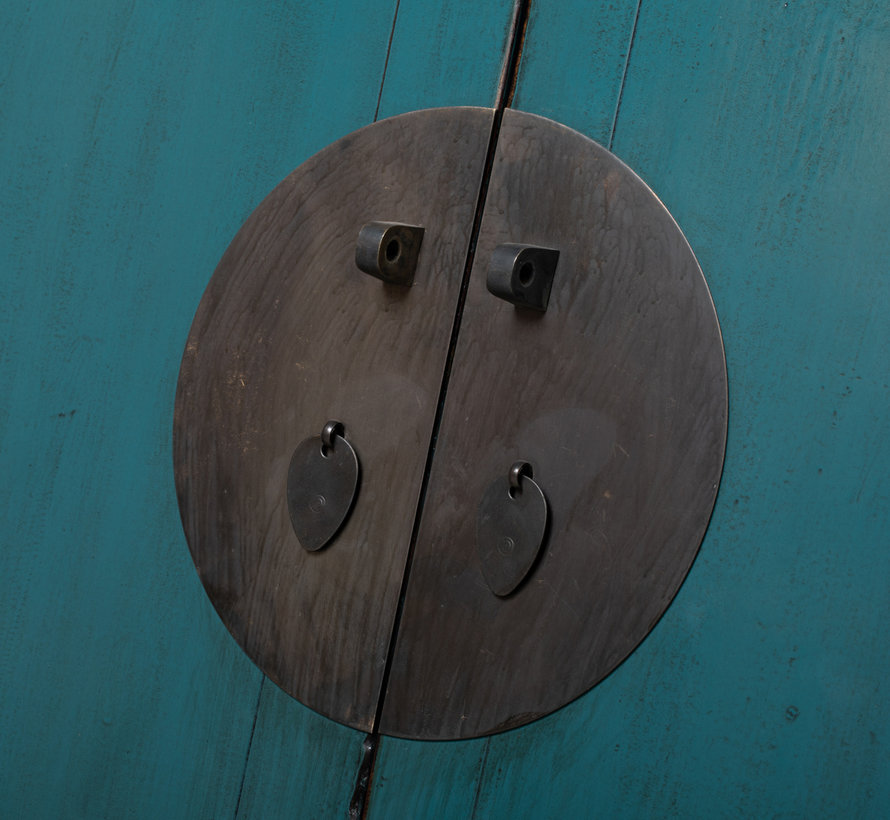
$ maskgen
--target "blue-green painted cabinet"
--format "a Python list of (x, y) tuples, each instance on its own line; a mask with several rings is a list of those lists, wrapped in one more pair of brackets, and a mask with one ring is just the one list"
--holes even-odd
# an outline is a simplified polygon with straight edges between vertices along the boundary
[[(229, 239), (266, 192), (315, 150), (376, 118), (437, 105), (494, 105), (513, 12), (510, 0), (353, 0), (283, 3), (10, 0), (0, 14), (0, 307), (5, 388), (0, 399), (0, 613), (0, 817), (344, 817), (361, 758), (362, 735), (321, 718), (284, 695), (242, 655), (212, 610), (189, 559), (178, 519), (170, 455), (173, 397), (181, 351), (197, 301)], [(633, 655), (592, 692), (538, 723), (488, 739), (438, 744), (383, 739), (370, 791), (369, 817), (884, 817), (890, 804), (890, 647), (890, 266), (890, 5), (871, 1), (532, 0), (512, 106), (555, 118), (611, 147), (653, 187), (677, 219), (699, 257), (721, 317), (730, 382), (730, 425), (724, 476), (711, 525), (692, 571), (666, 615)]]

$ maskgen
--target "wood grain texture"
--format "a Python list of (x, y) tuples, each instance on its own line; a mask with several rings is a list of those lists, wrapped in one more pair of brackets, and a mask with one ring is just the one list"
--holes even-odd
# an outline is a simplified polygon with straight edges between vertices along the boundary
[[(222, 627), (199, 585), (177, 521), (169, 455), (175, 378), (191, 317), (216, 262), (248, 214), (277, 181), (315, 151), (374, 119), (396, 4), (198, 3), (184, 10), (167, 3), (41, 3), (9, 7), (0, 36), (2, 178), (0, 262), (4, 284), (2, 357), (11, 381), (1, 401), (4, 547), (0, 591), (7, 618), (0, 645), (0, 684), (4, 693), (0, 753), (6, 774), (0, 787), (0, 813), (11, 816), (230, 816), (324, 816), (349, 803), (362, 735), (332, 724), (266, 684), (256, 710), (261, 677)], [(425, 47), (406, 48), (387, 73), (405, 86), (421, 82), (428, 107), (448, 101), (489, 105), (502, 55), (492, 52), (484, 66), (468, 65), (456, 46), (432, 70)], [(423, 4), (404, 3), (400, 31), (414, 45), (453, 41), (484, 54), (492, 30), (502, 39), (508, 16), (502, 5), (474, 12), (480, 29), (459, 33), (472, 5), (452, 2), (432, 15)], [(392, 113), (425, 104), (391, 97)]]
[[(510, 2), (478, 4), (469, 0), (450, 0), (432, 7), (422, 0), (401, 0), (393, 33), (392, 48), (387, 65), (379, 113), (380, 118), (416, 109), (452, 104), (486, 106), (493, 105), (502, 57), (500, 50), (510, 19)], [(276, 720), (291, 720), (292, 731), (285, 727), (256, 736), (245, 776), (242, 809), (254, 807), (246, 816), (290, 816), (294, 809), (308, 816), (327, 816), (323, 811), (313, 809), (314, 801), (333, 781), (343, 798), (336, 805), (347, 806), (356, 777), (361, 741), (360, 735), (354, 741), (355, 764), (348, 777), (337, 780), (338, 772), (326, 772), (326, 779), (315, 784), (299, 773), (297, 764), (312, 748), (301, 734), (300, 726), (314, 726), (319, 718), (291, 699), (276, 699)], [(330, 101), (320, 107), (319, 113), (329, 116), (340, 107)], [(318, 148), (353, 129), (345, 128), (318, 143)], [(261, 699), (258, 727), (263, 724), (268, 698)], [(388, 738), (381, 742), (381, 759), (385, 761)], [(338, 49), (330, 38), (318, 48)], [(288, 795), (296, 796), (296, 803), (288, 804), (284, 798)], [(463, 58), (468, 52), (475, 55), (472, 62)], [(291, 784), (283, 795), (281, 783)], [(348, 90), (337, 88), (334, 98)], [(371, 110), (364, 121), (369, 122), (374, 115)], [(324, 86), (320, 83), (317, 93), (322, 95)], [(375, 776), (375, 784), (382, 783), (382, 777)], [(331, 731), (344, 731), (335, 725)], [(375, 797), (371, 802), (382, 805)]]
[[(235, 813), (260, 817), (327, 817), (349, 802), (362, 736), (319, 717), (266, 683), (250, 744), (260, 675), (234, 645), (205, 598), (179, 532), (169, 458), (174, 382), (188, 326), (210, 272), (239, 226), (268, 190), (303, 159), (373, 118), (395, 4), (203, 4), (46, 2), (9, 4), (0, 33), (0, 272), (3, 281), (1, 358), (9, 378), (0, 405), (2, 499), (0, 712), (0, 813), (11, 816), (227, 817)], [(529, 727), (487, 740), (432, 744), (384, 739), (376, 771), (371, 817), (758, 816), (880, 816), (890, 800), (887, 697), (888, 454), (888, 189), (886, 8), (877, 2), (685, 3), (643, 0), (613, 147), (659, 194), (684, 229), (708, 277), (723, 323), (732, 388), (728, 461), (714, 519), (693, 571), (666, 615), (637, 652), (587, 696)], [(604, 140), (611, 129), (635, 5), (535, 0), (515, 104)], [(447, 103), (492, 105), (501, 54), (488, 54), (480, 71), (464, 55), (485, 53), (486, 31), (504, 37), (507, 4), (402, 2), (387, 76), (407, 95), (384, 96), (381, 114)]]
[(361, 734), (307, 709), (266, 678), (259, 699), (256, 723), (243, 777), (235, 818), (263, 818), (287, 820), (294, 817), (320, 818), (345, 818), (361, 758)]
[(373, 818), (468, 818), (473, 816), (478, 796), (478, 785), (485, 771), (489, 738), (446, 742), (429, 742), (383, 737), (377, 763), (369, 815)]
[(386, 117), (414, 110), (443, 106), (474, 106), (493, 107), (511, 21), (513, 0), (486, 0), (485, 4), (466, 0), (447, 0), (431, 5), (425, 0), (401, 0), (393, 33), (393, 39), (380, 99), (379, 117)]
[[(5, 7), (0, 92), (0, 270), (4, 284), (2, 356), (10, 384), (0, 400), (3, 545), (0, 591), (4, 614), (0, 653), (0, 763), (0, 814), (9, 817), (233, 817), (249, 748), (261, 676), (229, 637), (199, 585), (177, 518), (170, 452), (175, 379), (188, 328), (201, 293), (226, 244), (261, 197), (292, 168), (319, 148), (373, 118), (392, 18), (368, 26), (371, 3), (294, 9), (293, 4), (41, 3)], [(316, 733), (312, 756), (333, 762), (301, 786), (301, 804), (309, 816), (341, 787), (347, 802), (355, 772), (349, 754), (362, 742), (359, 732)], [(295, 703), (285, 711), (294, 731), (320, 720)], [(354, 44), (334, 61), (331, 49), (342, 36)], [(298, 747), (286, 766), (291, 773), (300, 761)]]
[[(890, 280), (887, 276), (888, 214), (884, 201), (890, 174), (887, 122), (887, 8), (875, 3), (676, 4), (643, 0), (613, 149), (654, 187), (683, 228), (707, 276), (721, 318), (730, 376), (730, 422), (726, 466), (714, 517), (693, 570), (664, 618), (636, 652), (589, 695), (537, 724), (492, 739), (475, 817), (883, 816), (890, 794), (890, 716), (884, 683), (890, 670), (884, 628), (890, 614), (888, 532), (888, 342), (890, 338)], [(555, 87), (523, 105), (567, 121), (578, 102)], [(582, 42), (564, 53), (561, 70), (576, 77), (599, 71), (599, 56)], [(563, 4), (538, 4), (539, 13), (560, 16)]]
[(556, 4), (550, 0), (532, 0), (527, 35), (523, 47), (518, 80), (512, 107), (546, 116), (577, 130), (608, 148), (633, 32), (638, 0), (613, 0), (609, 2), (586, 2), (575, 0)]

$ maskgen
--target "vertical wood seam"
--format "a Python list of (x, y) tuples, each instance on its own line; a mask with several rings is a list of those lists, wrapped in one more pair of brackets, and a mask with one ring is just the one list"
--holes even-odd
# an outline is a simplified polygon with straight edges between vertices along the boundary
[[(237, 820), (239, 814), (242, 797), (260, 708), (262, 692), (266, 679), (266, 675), (261, 673), (261, 678), (255, 705), (253, 718), (244, 760), (233, 816), (233, 820)], [(383, 92), (401, 0), (396, 0), (383, 68), (373, 118), (374, 123), (378, 118)], [(375, 761), (377, 744), (371, 735), (363, 742), (366, 747), (370, 744), (369, 755), (362, 757), (369, 757), (370, 770), (366, 774), (368, 781)], [(364, 817), (366, 810), (364, 803), (361, 807), (361, 816)]]
[(412, 561), (436, 449), (436, 444), (444, 410), (445, 398), (455, 355), (464, 306), (475, 255), (476, 243), (480, 229), (505, 103), (518, 67), (519, 45), (520, 34), (525, 30), (523, 14), (526, 20), (530, 4), (529, 0), (516, 0), (511, 23), (511, 32), (507, 45), (507, 52), (499, 90), (500, 97), (492, 122), (491, 131), (473, 221), (449, 345), (440, 388), (438, 402), (408, 550), (401, 588), (379, 692), (377, 707), (372, 727), (372, 735), (378, 734), (385, 696), (406, 596)]
[(259, 712), (262, 692), (266, 678), (265, 674), (261, 674), (261, 679), (256, 701), (253, 720), (245, 755), (241, 779), (239, 785), (235, 808), (233, 816), (233, 820), (237, 820), (240, 808), (241, 800), (247, 772)]
[(612, 150), (615, 132), (624, 90), (625, 84), (636, 32), (642, 0), (637, 0), (635, 14), (628, 43), (627, 52), (621, 78), (613, 119), (611, 125), (608, 144), (608, 150)]
[(373, 120), (375, 123), (378, 118), (382, 97), (394, 36), (395, 29), (399, 12), (400, 0), (396, 0), (396, 2), (391, 29), (388, 42), (383, 71), (381, 78), (375, 110)]
[[(470, 237), (468, 243), (465, 265), (439, 395), (433, 426), (398, 603), (394, 620), (371, 733), (363, 741), (364, 753), (358, 774), (356, 786), (349, 808), (349, 817), (364, 820), (368, 817), (377, 755), (380, 747), (379, 726), (406, 596), (409, 576), (436, 447), (436, 442), (442, 419), (448, 384), (456, 350), (463, 311), (474, 261), (476, 244), (481, 225), (504, 109), (510, 105), (514, 94), (532, 0), (515, 0), (511, 17), (502, 68), (497, 89), (496, 105)], [(480, 787), (489, 745), (487, 740), (476, 798)], [(395, 27), (395, 16), (387, 53), (387, 64)], [(378, 102), (378, 112), (386, 70), (385, 64)]]
[(473, 802), (470, 815), (470, 820), (475, 820), (478, 806), (482, 791), (482, 788), (485, 781), (485, 774), (491, 742), (490, 737), (485, 740), (485, 745), (479, 769), (479, 773), (474, 794)]
[(498, 111), (511, 106), (517, 83), (520, 63), (530, 15), (531, 0), (515, 0), (496, 97), (495, 106)]

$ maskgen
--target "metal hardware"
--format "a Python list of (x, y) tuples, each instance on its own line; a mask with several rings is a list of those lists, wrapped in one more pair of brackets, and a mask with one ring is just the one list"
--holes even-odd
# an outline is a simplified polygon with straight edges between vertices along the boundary
[[(262, 202), (235, 235), (208, 284), (185, 345), (177, 390), (173, 441), (177, 498), (190, 551), (205, 589), (221, 619), (245, 652), (279, 687), (315, 711), (367, 733), (372, 730), (427, 458), (427, 440), (434, 423), (494, 115), (490, 108), (427, 109), (376, 122), (329, 145), (286, 177)], [(361, 486), (347, 520), (328, 549), (312, 554), (299, 547), (285, 500), (289, 459), (301, 436), (316, 434), (327, 419), (340, 419), (361, 460)], [(395, 288), (359, 272), (354, 261), (360, 227), (380, 215), (397, 215), (426, 228), (413, 288)]]
[(309, 552), (318, 551), (330, 542), (341, 528), (352, 508), (358, 486), (360, 470), (357, 455), (348, 441), (343, 437), (344, 431), (342, 423), (329, 420), (320, 436), (306, 439), (294, 450), (289, 466), (286, 491), (289, 514), (294, 531), (302, 547)]
[[(643, 639), (669, 605), (692, 564), (709, 520), (721, 474), (727, 423), (727, 380), (720, 330), (706, 281), (682, 232), (658, 198), (623, 162), (588, 138), (547, 119), (506, 108), (503, 117), (427, 489), (417, 533), (400, 626), (380, 722), (382, 733), (430, 740), (474, 737), (520, 726), (573, 700), (610, 673)], [(519, 452), (545, 484), (550, 523), (543, 552), (524, 583), (508, 598), (493, 596), (480, 565), (475, 512), (493, 477), (501, 474)], [(515, 237), (531, 237), (542, 246), (560, 249), (558, 278), (543, 322), (526, 310), (500, 310), (485, 284), (494, 249)]]
[[(211, 280), (192, 325), (179, 373), (174, 426), (174, 466), (182, 521), (196, 567), (219, 616), (244, 650), (279, 687), (322, 714), (367, 732), (426, 740), (474, 737), (520, 726), (573, 700), (607, 675), (638, 645), (667, 608), (691, 566), (708, 522), (722, 471), (727, 415), (727, 382), (719, 325), (702, 272), (678, 226), (652, 191), (609, 151), (562, 125), (511, 109), (504, 110), (493, 156), (488, 154), (494, 111), (462, 108), (416, 112), (376, 123), (320, 151), (270, 193), (233, 239)], [(290, 513), (306, 507), (286, 497), (294, 430), (340, 418), (349, 433), (360, 429), (361, 476), (351, 509), (323, 555), (301, 550)], [(378, 285), (356, 271), (356, 237), (370, 215), (399, 214), (426, 228), (413, 290)], [(559, 259), (559, 280), (543, 321), (524, 308), (505, 311), (486, 288), (491, 263), (527, 281), (514, 238), (533, 240)], [(506, 532), (503, 519), (536, 495), (523, 463), (504, 474), (519, 453), (546, 479), (546, 522), (539, 544), (540, 516)], [(525, 557), (518, 569), (501, 553), (482, 558), (482, 518), (489, 518)], [(479, 507), (496, 475), (504, 514)], [(474, 222), (483, 170), (492, 161), (481, 225)], [(329, 429), (330, 456), (348, 443), (334, 428)], [(464, 282), (467, 248), (476, 261)], [(384, 227), (373, 242), (379, 259)]]
[(541, 312), (546, 311), (559, 255), (559, 250), (520, 244), (500, 244), (492, 252), (486, 283), (490, 293), (518, 306), (530, 308)]
[(533, 479), (532, 466), (527, 462), (520, 461), (513, 464), (507, 476), (496, 479), (488, 488), (479, 506), (477, 525), (477, 545), (483, 575), (491, 591), (499, 597), (505, 597), (514, 592), (528, 575), (537, 560), (545, 539), (548, 521), (548, 505), (542, 490)]
[(388, 283), (403, 286), (411, 286), (413, 282), (424, 231), (424, 227), (388, 222), (371, 222), (364, 225), (360, 231), (355, 252), (356, 265), (361, 270)]

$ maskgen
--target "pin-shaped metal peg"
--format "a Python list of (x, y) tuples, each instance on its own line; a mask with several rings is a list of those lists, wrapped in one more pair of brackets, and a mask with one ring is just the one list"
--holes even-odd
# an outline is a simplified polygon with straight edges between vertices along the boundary
[(518, 306), (530, 308), (541, 312), (546, 311), (559, 255), (558, 250), (521, 244), (501, 244), (493, 251), (487, 278), (487, 289), (494, 295)]
[(410, 286), (413, 282), (424, 231), (424, 227), (388, 222), (369, 222), (361, 228), (356, 246), (355, 259), (357, 268), (390, 284), (405, 286)]

